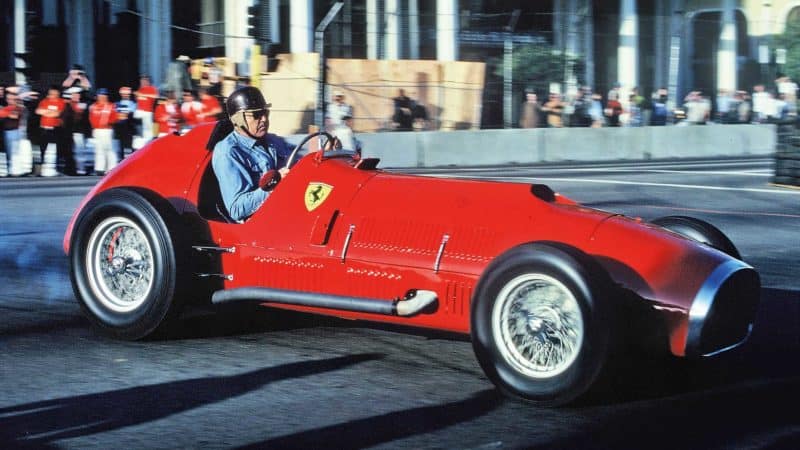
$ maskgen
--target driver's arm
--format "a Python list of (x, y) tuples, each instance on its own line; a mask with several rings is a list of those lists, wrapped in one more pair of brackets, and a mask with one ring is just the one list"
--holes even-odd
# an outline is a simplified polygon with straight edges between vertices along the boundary
[(218, 145), (214, 152), (212, 159), (213, 168), (218, 179), (223, 202), (231, 218), (237, 221), (243, 221), (253, 214), (265, 201), (270, 194), (258, 188), (258, 176), (254, 180), (254, 175), (249, 172), (246, 165), (234, 148)]

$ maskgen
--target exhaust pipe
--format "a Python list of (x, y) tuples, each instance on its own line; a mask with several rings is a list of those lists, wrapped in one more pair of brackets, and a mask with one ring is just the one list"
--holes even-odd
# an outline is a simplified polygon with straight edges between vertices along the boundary
[(368, 313), (393, 316), (410, 317), (425, 312), (430, 312), (436, 308), (437, 296), (435, 292), (426, 290), (409, 290), (404, 297), (391, 300), (333, 295), (259, 287), (244, 287), (217, 291), (212, 296), (212, 304), (218, 304), (238, 302), (274, 303), (324, 308), (336, 310)]

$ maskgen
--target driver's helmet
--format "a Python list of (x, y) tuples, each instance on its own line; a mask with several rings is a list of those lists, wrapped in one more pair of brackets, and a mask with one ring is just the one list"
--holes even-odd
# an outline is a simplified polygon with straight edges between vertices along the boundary
[(266, 102), (259, 89), (251, 86), (247, 86), (236, 90), (226, 99), (226, 111), (228, 116), (235, 127), (247, 127), (246, 122), (245, 113), (249, 112), (262, 111), (268, 110), (272, 105)]

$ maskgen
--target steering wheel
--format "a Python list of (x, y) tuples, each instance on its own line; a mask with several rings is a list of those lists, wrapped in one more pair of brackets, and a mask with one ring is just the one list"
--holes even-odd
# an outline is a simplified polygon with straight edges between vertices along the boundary
[(320, 148), (323, 149), (332, 142), (335, 142), (336, 138), (330, 134), (324, 131), (319, 131), (308, 135), (295, 147), (290, 155), (287, 159), (285, 167), (291, 168), (295, 161), (294, 161), (299, 150), (309, 141), (314, 138), (318, 136), (324, 136), (328, 141)]

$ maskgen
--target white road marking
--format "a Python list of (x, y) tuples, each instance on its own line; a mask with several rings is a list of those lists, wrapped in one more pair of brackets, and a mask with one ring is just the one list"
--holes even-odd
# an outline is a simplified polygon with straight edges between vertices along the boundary
[(667, 169), (648, 169), (636, 168), (626, 169), (622, 168), (618, 169), (610, 168), (588, 168), (586, 169), (564, 169), (559, 171), (568, 172), (593, 172), (638, 173), (658, 173), (681, 174), (725, 175), (745, 176), (764, 177), (768, 177), (772, 176), (772, 172), (761, 171), (758, 174), (753, 171), (715, 171)]
[(514, 180), (524, 182), (538, 182), (555, 181), (585, 183), (610, 184), (631, 185), (661, 187), (683, 188), (688, 189), (713, 190), (743, 192), (751, 192), (777, 194), (800, 195), (800, 191), (790, 190), (769, 189), (755, 188), (743, 188), (701, 185), (680, 184), (670, 183), (638, 182), (618, 180), (604, 180), (592, 179), (570, 178), (544, 177), (531, 178), (531, 177), (496, 176), (487, 179), (500, 180)]

